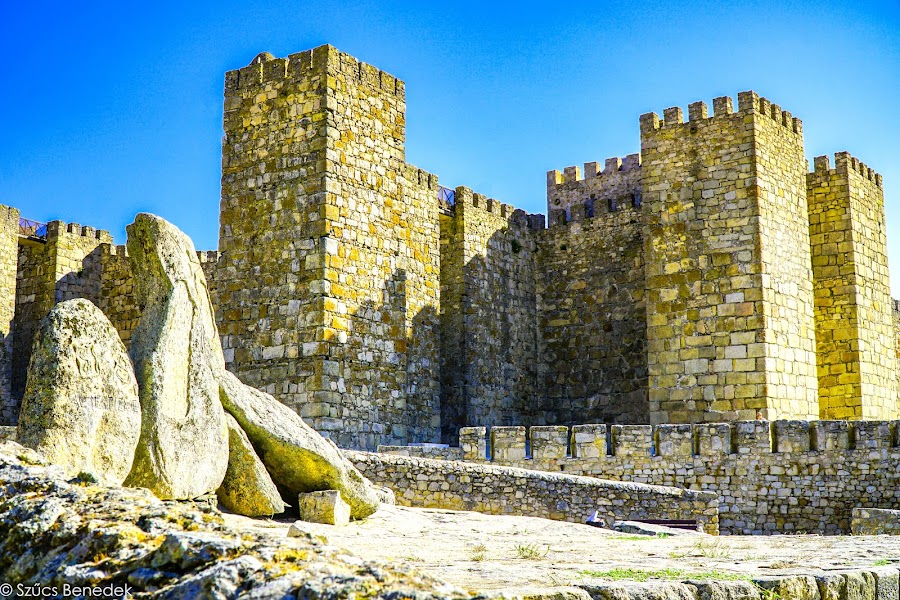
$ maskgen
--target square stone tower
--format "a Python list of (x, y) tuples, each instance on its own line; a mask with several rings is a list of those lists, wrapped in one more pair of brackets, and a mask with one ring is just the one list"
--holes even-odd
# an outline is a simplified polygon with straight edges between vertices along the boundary
[(895, 419), (898, 415), (897, 399), (895, 341), (886, 247), (884, 201), (881, 176), (846, 152), (835, 154), (835, 168), (831, 170), (829, 157), (816, 157), (814, 171), (807, 175), (817, 336), (820, 414), (821, 419)]
[(818, 418), (818, 409), (812, 281), (806, 189), (806, 175), (801, 122), (754, 92), (742, 92), (736, 113), (730, 97), (715, 98), (712, 118), (703, 102), (691, 104), (687, 123), (680, 108), (667, 108), (662, 121), (654, 112), (641, 116), (647, 328), (650, 414), (653, 424), (748, 419)]
[(439, 399), (438, 366), (439, 240), (437, 178), (405, 163), (405, 90), (403, 82), (332, 47), (324, 46), (280, 59), (263, 52), (249, 66), (226, 74), (219, 260), (217, 276), (218, 321), (228, 367), (249, 384), (269, 392), (301, 414), (312, 426), (344, 447), (373, 448), (378, 444), (437, 441), (439, 434)]

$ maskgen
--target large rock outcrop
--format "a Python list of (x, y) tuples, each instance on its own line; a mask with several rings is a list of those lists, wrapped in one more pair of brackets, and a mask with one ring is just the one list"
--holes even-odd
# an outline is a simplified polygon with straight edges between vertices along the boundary
[(379, 497), (374, 487), (343, 455), (337, 447), (306, 424), (296, 413), (267, 394), (243, 384), (231, 372), (223, 371), (221, 381), (221, 400), (226, 409), (236, 420), (257, 450), (261, 459), (285, 498), (297, 498), (299, 493), (332, 489), (340, 491), (343, 498), (351, 507), (351, 517), (355, 519), (363, 518), (375, 512), (379, 505)]
[(357, 597), (434, 599), (441, 598), (466, 598), (471, 596), (399, 565), (385, 565), (368, 562), (325, 545), (311, 536), (290, 538), (229, 528), (216, 511), (189, 503), (162, 502), (145, 490), (94, 485), (84, 480), (70, 481), (60, 468), (48, 465), (40, 455), (11, 441), (0, 443), (0, 552), (0, 581), (15, 588), (19, 585), (58, 589), (43, 596), (62, 597), (66, 585), (107, 590), (106, 597), (124, 597), (126, 585), (129, 597), (155, 599), (236, 598), (272, 599), (303, 598), (310, 600)]
[(273, 516), (284, 511), (286, 506), (265, 467), (256, 454), (244, 431), (230, 414), (225, 414), (229, 433), (229, 459), (227, 471), (222, 484), (217, 491), (217, 497), (222, 506), (231, 512), (251, 517)]
[(87, 471), (104, 483), (120, 485), (130, 472), (141, 429), (141, 414), (137, 384), (128, 354), (118, 334), (103, 312), (88, 300), (74, 299), (58, 304), (42, 321), (35, 342), (28, 371), (27, 384), (19, 417), (17, 438), (20, 443), (38, 451), (72, 475)]
[(189, 499), (215, 491), (223, 481), (228, 463), (228, 435), (223, 408), (219, 400), (218, 372), (224, 369), (224, 361), (204, 275), (191, 240), (178, 229), (159, 217), (141, 213), (128, 228), (127, 244), (132, 263), (138, 304), (142, 307), (142, 316), (132, 336), (130, 349), (140, 390), (142, 417), (141, 438), (126, 485), (147, 488), (162, 499)]

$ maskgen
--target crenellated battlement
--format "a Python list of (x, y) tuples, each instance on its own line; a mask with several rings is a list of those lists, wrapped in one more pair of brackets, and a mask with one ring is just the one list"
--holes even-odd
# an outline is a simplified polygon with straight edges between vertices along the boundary
[(508, 220), (510, 224), (523, 228), (539, 230), (544, 228), (544, 216), (539, 214), (528, 214), (523, 210), (476, 192), (465, 186), (458, 186), (455, 190), (455, 199), (453, 207), (454, 211), (462, 205), (462, 211), (471, 215), (473, 210), (480, 213)]
[(617, 425), (591, 424), (571, 426), (493, 427), (488, 434), (486, 427), (467, 427), (460, 430), (460, 442), (465, 460), (490, 460), (506, 463), (529, 460), (563, 459), (578, 460), (604, 460), (608, 457), (650, 458), (655, 457), (721, 457), (729, 455), (760, 455), (774, 453), (821, 452), (842, 450), (863, 452), (886, 450), (898, 447), (898, 421), (831, 421), (783, 420), (771, 421), (754, 420), (722, 423), (641, 425)]
[(577, 223), (603, 222), (612, 216), (623, 213), (633, 216), (639, 216), (641, 208), (640, 199), (632, 197), (625, 197), (622, 204), (618, 201), (598, 204), (596, 200), (572, 205), (566, 209), (549, 209), (548, 227), (553, 228), (567, 226)]
[(361, 61), (327, 44), (304, 52), (292, 54), (285, 58), (278, 58), (267, 52), (261, 52), (246, 67), (226, 72), (226, 90), (248, 89), (288, 80), (299, 81), (310, 77), (315, 74), (340, 74), (355, 82), (364, 84), (401, 99), (405, 97), (405, 83), (386, 72)]
[(403, 164), (404, 176), (410, 183), (416, 184), (426, 189), (437, 191), (439, 187), (438, 176), (434, 174), (409, 164)]
[(636, 153), (621, 157), (615, 157), (606, 159), (602, 169), (599, 162), (587, 162), (583, 164), (583, 178), (581, 168), (577, 166), (565, 167), (563, 172), (556, 170), (550, 170), (547, 174), (547, 180), (548, 190), (552, 187), (581, 182), (597, 177), (609, 176), (615, 173), (626, 173), (640, 169), (641, 165), (640, 153)]
[(834, 153), (835, 167), (833, 170), (830, 164), (830, 158), (826, 155), (814, 157), (814, 168), (811, 174), (823, 176), (831, 174), (855, 172), (863, 178), (868, 180), (879, 188), (883, 188), (883, 180), (882, 176), (857, 158), (853, 157), (848, 151)]
[(111, 243), (112, 237), (110, 233), (106, 230), (99, 229), (89, 226), (82, 226), (81, 224), (72, 222), (65, 222), (58, 220), (54, 220), (47, 223), (47, 232), (48, 238), (58, 237), (65, 234), (100, 240), (106, 243)]
[(197, 250), (196, 253), (201, 264), (202, 263), (218, 263), (218, 251), (207, 251)]
[(730, 119), (755, 113), (768, 117), (794, 134), (802, 135), (802, 121), (776, 104), (752, 91), (745, 91), (738, 94), (738, 111), (734, 110), (733, 99), (729, 96), (718, 97), (713, 100), (713, 115), (709, 117), (707, 104), (703, 101), (691, 103), (688, 107), (688, 119), (685, 123), (683, 109), (679, 107), (671, 107), (664, 110), (662, 119), (656, 112), (644, 113), (640, 118), (641, 133), (680, 126), (686, 128), (696, 127), (698, 124), (725, 118)]

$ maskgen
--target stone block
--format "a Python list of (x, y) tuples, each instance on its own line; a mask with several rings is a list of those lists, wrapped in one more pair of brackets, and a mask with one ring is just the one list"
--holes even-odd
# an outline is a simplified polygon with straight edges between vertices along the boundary
[(623, 456), (650, 457), (651, 453), (653, 438), (653, 430), (651, 425), (613, 425), (611, 431), (612, 452), (614, 456)]
[(572, 431), (572, 442), (573, 454), (575, 458), (584, 459), (594, 459), (605, 458), (607, 455), (607, 426), (604, 424), (585, 424), (573, 426)]
[(567, 426), (532, 426), (529, 431), (531, 442), (531, 447), (532, 457), (536, 460), (560, 459), (566, 458), (568, 450), (568, 435), (569, 431)]
[(756, 454), (766, 452), (771, 452), (772, 444), (770, 425), (769, 421), (756, 420), (751, 421), (735, 421), (733, 430), (734, 444), (737, 453), (742, 454)]
[(850, 425), (848, 421), (841, 420), (837, 421), (833, 420), (822, 420), (814, 422), (815, 449), (819, 451), (845, 450), (850, 448)]
[(875, 600), (900, 600), (900, 571), (895, 567), (890, 567), (886, 566), (873, 568), (871, 571), (874, 578), (876, 591), (875, 596)]
[(460, 429), (459, 438), (464, 460), (476, 461), (477, 460), (484, 460), (487, 458), (486, 449), (486, 427), (465, 427)]
[(526, 459), (526, 431), (525, 427), (519, 426), (504, 426), (491, 428), (491, 455), (493, 461), (506, 463), (522, 461)]
[(892, 447), (894, 434), (892, 423), (888, 421), (857, 421), (853, 423), (855, 435), (855, 448), (858, 450), (867, 450), (884, 449)]
[(350, 520), (350, 507), (343, 499), (339, 491), (335, 490), (325, 490), (299, 494), (298, 499), (298, 508), (300, 519), (303, 521), (333, 525), (347, 525)]
[(663, 456), (691, 457), (694, 453), (693, 425), (689, 424), (667, 424), (657, 426), (656, 431), (656, 450), (658, 455)]
[(774, 422), (776, 449), (778, 453), (791, 452), (809, 452), (811, 443), (810, 430), (810, 425), (809, 421), (794, 420), (779, 420)]
[(698, 454), (705, 456), (719, 456), (731, 453), (732, 440), (731, 427), (728, 423), (711, 423), (707, 424), (699, 424), (695, 425), (695, 430), (697, 438)]

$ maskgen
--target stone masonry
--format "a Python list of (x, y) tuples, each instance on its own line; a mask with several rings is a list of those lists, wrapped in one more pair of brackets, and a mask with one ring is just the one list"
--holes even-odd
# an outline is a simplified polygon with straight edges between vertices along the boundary
[[(617, 481), (662, 485), (714, 493), (718, 499), (719, 531), (724, 534), (756, 534), (796, 533), (849, 534), (853, 509), (860, 506), (900, 510), (900, 499), (894, 494), (900, 480), (900, 446), (897, 421), (750, 421), (717, 423), (646, 425), (618, 425), (590, 424), (571, 426), (494, 427), (488, 434), (484, 427), (464, 428), (460, 435), (461, 448), (435, 449), (426, 456), (434, 462), (440, 458), (542, 471), (554, 476), (563, 473)], [(381, 447), (383, 453), (413, 455), (406, 448)]]
[(896, 380), (896, 356), (886, 344), (894, 344), (892, 311), (884, 308), (893, 306), (890, 296), (881, 176), (845, 152), (835, 155), (835, 169), (831, 169), (828, 156), (816, 158), (814, 172), (807, 175), (816, 315), (820, 410), (822, 418), (890, 419), (898, 416)]
[[(225, 77), (222, 191), (218, 251), (200, 252), (228, 367), (245, 381), (274, 395), (343, 447), (372, 449), (382, 444), (455, 441), (462, 426), (695, 423), (764, 419), (894, 419), (897, 415), (898, 314), (889, 295), (882, 178), (848, 154), (817, 158), (812, 173), (805, 162), (801, 121), (753, 91), (715, 99), (711, 116), (704, 102), (667, 110), (640, 116), (641, 153), (547, 173), (548, 219), (463, 188), (444, 189), (436, 176), (405, 163), (405, 83), (328, 45), (280, 59), (265, 52)], [(61, 299), (87, 297), (105, 311), (126, 343), (141, 312), (133, 300), (130, 258), (106, 233), (73, 223), (51, 222), (42, 236), (21, 233), (16, 209), (6, 208), (0, 231), (0, 309), (8, 312), (0, 353), (0, 402), (4, 422), (15, 422), (36, 323)]]

